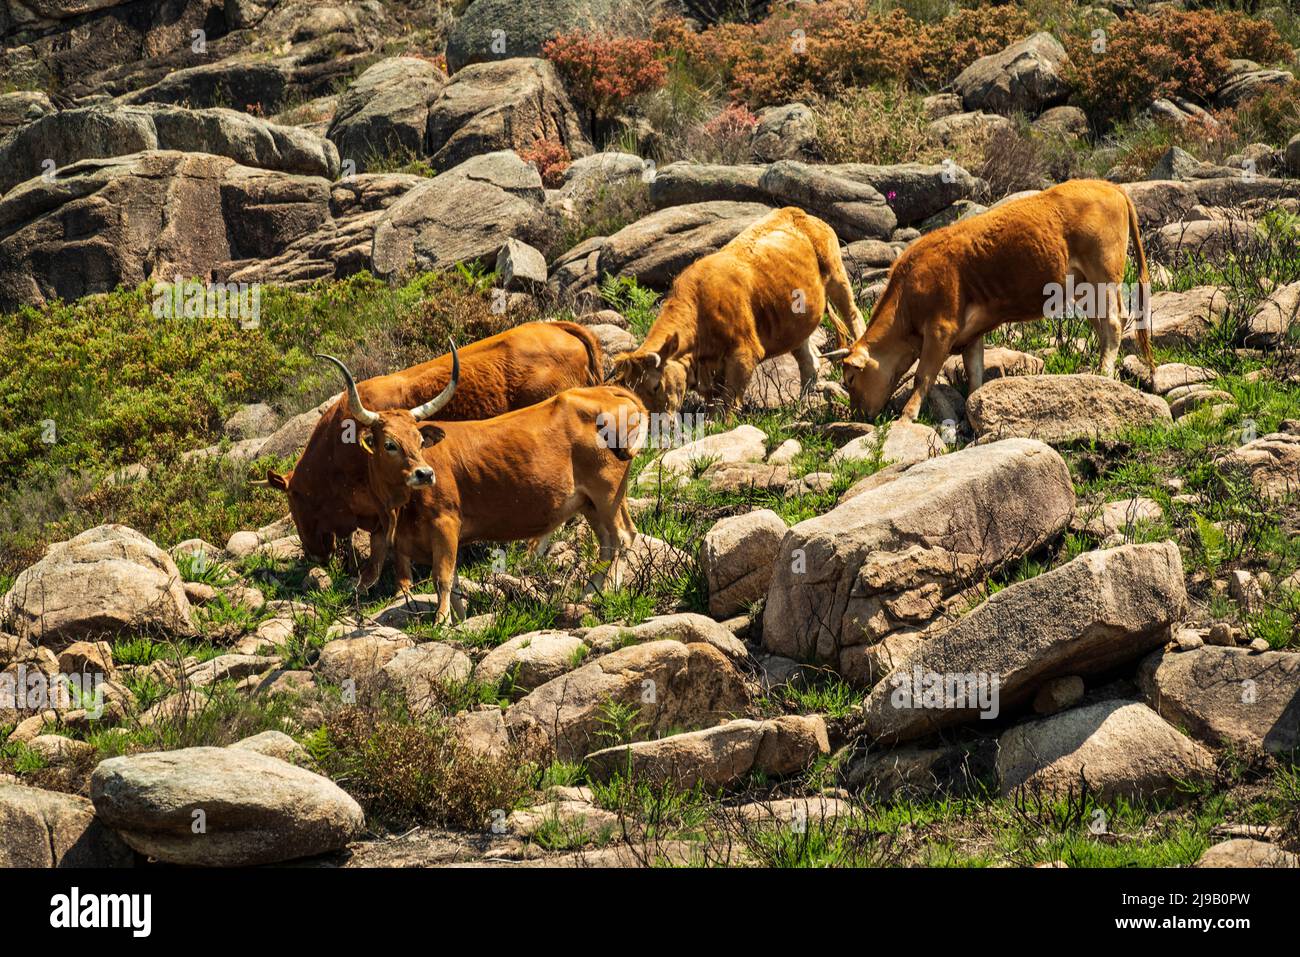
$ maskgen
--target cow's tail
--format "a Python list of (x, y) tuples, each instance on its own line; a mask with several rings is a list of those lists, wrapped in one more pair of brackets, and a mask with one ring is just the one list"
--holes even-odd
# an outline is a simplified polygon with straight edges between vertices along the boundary
[(812, 216), (804, 214), (802, 218), (803, 227), (817, 257), (819, 272), (824, 286), (828, 312), (837, 335), (839, 349), (849, 348), (865, 330), (865, 322), (855, 301), (850, 280), (840, 252), (838, 236), (830, 226)]
[(827, 311), (837, 336), (837, 349), (847, 349), (851, 347), (855, 340), (834, 305), (827, 301)]
[(1139, 314), (1137, 318), (1136, 336), (1143, 358), (1149, 370), (1153, 371), (1155, 366), (1150, 337), (1151, 314), (1148, 266), (1140, 234), (1140, 226), (1135, 205), (1130, 197), (1124, 193), (1129, 219), (1129, 229), (1136, 252), (1139, 276), (1139, 293), (1137, 300)]
[(603, 352), (599, 342), (594, 333), (587, 327), (577, 323), (565, 321), (557, 321), (552, 324), (562, 329), (580, 340), (587, 352), (587, 363), (588, 381), (585, 385), (594, 386), (602, 384), (604, 377)]

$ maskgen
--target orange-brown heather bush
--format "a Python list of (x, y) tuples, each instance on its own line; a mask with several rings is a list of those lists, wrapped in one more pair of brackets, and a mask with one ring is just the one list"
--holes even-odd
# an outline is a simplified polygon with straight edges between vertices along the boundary
[(1209, 10), (1185, 11), (1165, 9), (1153, 14), (1134, 14), (1116, 22), (1106, 31), (1104, 52), (1094, 52), (1092, 39), (1071, 37), (1068, 41), (1076, 100), (1096, 123), (1104, 124), (1122, 118), (1157, 97), (1175, 94), (1206, 101), (1214, 92), (1232, 58), (1244, 58), (1267, 63), (1289, 58), (1292, 52), (1271, 23), (1233, 12), (1221, 13)]
[(1034, 33), (1036, 28), (1031, 14), (1016, 5), (960, 9), (935, 24), (927, 25), (923, 34), (923, 57), (914, 77), (930, 89), (946, 85), (975, 60), (996, 52)]
[(1028, 14), (1013, 6), (962, 9), (934, 24), (921, 23), (897, 8), (882, 15), (872, 9), (870, 0), (830, 0), (812, 7), (791, 2), (779, 7), (757, 24), (727, 23), (696, 33), (682, 20), (664, 20), (655, 25), (654, 38), (667, 48), (681, 51), (686, 63), (698, 74), (717, 77), (735, 98), (754, 108), (880, 83), (910, 82), (924, 88), (944, 85), (976, 58), (991, 53), (1033, 32)]
[(568, 149), (561, 143), (551, 140), (538, 140), (517, 152), (525, 162), (535, 165), (539, 172), (544, 186), (550, 189), (558, 188), (563, 182), (563, 174), (571, 164), (572, 158)]
[(659, 58), (663, 51), (661, 45), (653, 40), (606, 36), (576, 31), (557, 36), (543, 46), (543, 55), (553, 63), (563, 79), (571, 96), (590, 111), (597, 122), (607, 123), (615, 118), (625, 102), (635, 96), (652, 91), (662, 85), (668, 70)]

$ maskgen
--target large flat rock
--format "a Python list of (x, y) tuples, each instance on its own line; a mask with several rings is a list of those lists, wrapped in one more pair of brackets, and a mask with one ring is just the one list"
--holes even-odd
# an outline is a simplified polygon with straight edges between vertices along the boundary
[(99, 764), (91, 778), (91, 796), (98, 818), (119, 833), (128, 845), (141, 853), (169, 863), (202, 866), (236, 866), (271, 863), (312, 856), (339, 849), (361, 831), (365, 817), (356, 802), (329, 779), (252, 750), (198, 747), (166, 752), (153, 752), (109, 759)]
[(1289, 652), (1266, 652), (1256, 655), (1245, 649), (1217, 646), (1206, 646), (1187, 652), (1157, 651), (1144, 661), (1138, 676), (1147, 703), (1167, 720), (1209, 744), (1246, 750), (1260, 749), (1284, 755), (1300, 747), (1300, 654)]
[(864, 651), (888, 636), (922, 628), (957, 602), (970, 582), (1040, 546), (1067, 526), (1074, 509), (1074, 491), (1064, 460), (1048, 446), (1030, 439), (1015, 439), (969, 448), (914, 465), (897, 478), (848, 499), (831, 511), (793, 526), (783, 540), (773, 571), (764, 613), (764, 649), (784, 657), (828, 663), (853, 680), (867, 681)]
[(1173, 422), (1169, 407), (1163, 399), (1140, 391), (1116, 380), (1089, 374), (1004, 377), (987, 383), (967, 399), (967, 416), (979, 439), (1022, 437), (1032, 437), (1048, 443), (1066, 443), (1120, 432), (1130, 427)]
[[(924, 642), (875, 687), (863, 705), (863, 724), (870, 737), (888, 742), (913, 739), (982, 717), (994, 718), (1029, 701), (1038, 689), (1055, 677), (1096, 675), (1137, 658), (1168, 641), (1170, 626), (1185, 616), (1188, 607), (1180, 555), (1176, 544), (1168, 541), (1090, 552), (1044, 574), (1006, 587), (940, 634)], [(991, 699), (970, 695), (968, 680), (991, 692)]]

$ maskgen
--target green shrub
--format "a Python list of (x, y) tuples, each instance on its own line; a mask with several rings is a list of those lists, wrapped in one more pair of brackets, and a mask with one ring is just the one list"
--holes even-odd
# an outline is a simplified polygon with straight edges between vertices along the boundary
[(495, 758), (473, 752), (462, 745), (444, 721), (406, 722), (371, 709), (347, 706), (327, 716), (324, 739), (313, 748), (324, 770), (359, 801), (368, 814), (387, 826), (403, 827), (416, 822), (483, 830), (494, 812), (509, 812), (529, 792), (532, 779), (537, 775), (537, 765), (517, 746)]

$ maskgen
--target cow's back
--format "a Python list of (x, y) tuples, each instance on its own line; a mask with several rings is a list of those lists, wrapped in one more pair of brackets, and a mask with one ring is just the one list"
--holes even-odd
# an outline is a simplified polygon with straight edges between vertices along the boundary
[[(784, 354), (805, 341), (819, 322), (826, 305), (819, 258), (803, 210), (782, 208), (748, 227), (722, 249), (690, 266), (689, 293), (695, 297), (702, 327), (712, 323), (713, 329), (700, 329), (706, 353), (725, 354), (741, 343), (759, 342), (766, 357)], [(738, 303), (747, 303), (748, 309), (737, 310)]]
[[(488, 418), (541, 401), (565, 389), (589, 384), (592, 368), (601, 369), (600, 347), (591, 331), (575, 324), (559, 322), (530, 322), (460, 348), (461, 378), (451, 402), (437, 415), (440, 420), (463, 420)], [(448, 385), (452, 363), (448, 354), (413, 367), (359, 383), (358, 388), (366, 407), (379, 409), (412, 408), (430, 399)]]

